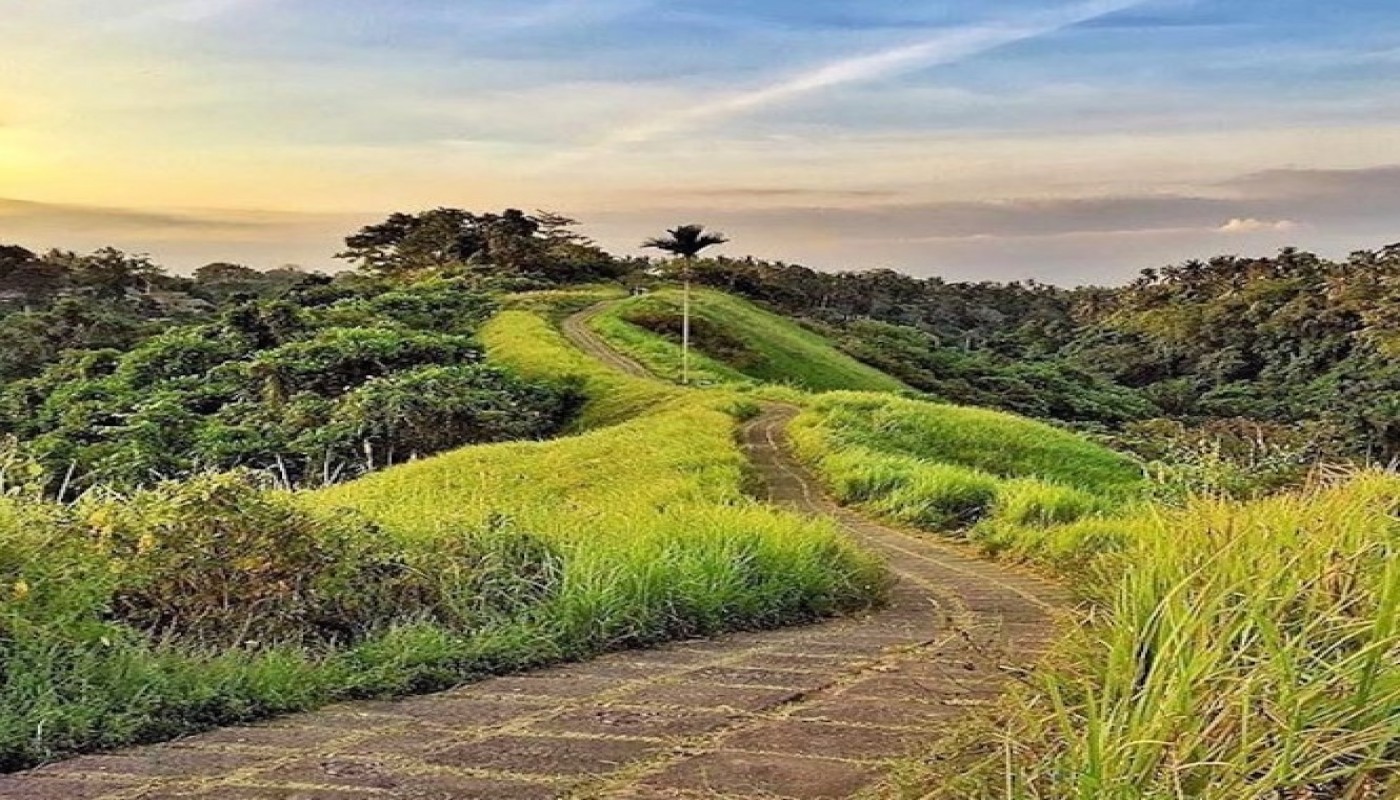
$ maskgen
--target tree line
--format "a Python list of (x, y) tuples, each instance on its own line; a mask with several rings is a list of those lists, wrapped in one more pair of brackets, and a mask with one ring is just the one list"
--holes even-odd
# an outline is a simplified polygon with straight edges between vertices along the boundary
[[(1323, 457), (1359, 457), (1387, 461), (1400, 455), (1400, 245), (1358, 252), (1341, 261), (1291, 249), (1263, 259), (1223, 256), (1146, 270), (1125, 286), (1066, 289), (1034, 282), (955, 283), (890, 270), (820, 272), (797, 264), (738, 257), (684, 257), (683, 279), (746, 296), (830, 336), (845, 351), (944, 401), (996, 407), (1097, 431), (1154, 454), (1181, 445), (1269, 452), (1280, 441), (1292, 450), (1296, 462)], [(235, 334), (254, 343), (237, 358), (268, 371), (279, 360), (262, 352), (299, 343), (268, 331), (285, 322), (320, 343), (297, 357), (331, 346), (317, 337), (349, 336), (340, 316), (377, 330), (380, 322), (339, 311), (337, 304), (374, 304), (418, 284), (445, 281), (451, 292), (485, 298), (501, 292), (616, 281), (630, 286), (666, 278), (665, 261), (614, 256), (577, 232), (575, 220), (545, 212), (479, 212), (448, 208), (391, 215), (352, 234), (339, 255), (351, 268), (334, 276), (288, 268), (262, 271), (233, 263), (208, 264), (187, 277), (171, 275), (145, 257), (107, 248), (88, 255), (0, 246), (0, 388), (11, 408), (0, 429), (41, 437), (45, 432), (17, 421), (36, 409), (16, 401), (17, 384), (39, 380), (48, 392), (145, 347), (146, 360), (190, 359), (171, 342)], [(289, 402), (306, 388), (260, 372), (256, 384), (261, 399)], [(443, 333), (443, 319), (406, 327), (389, 319), (397, 335)], [(129, 380), (122, 391), (139, 395), (156, 384)]]

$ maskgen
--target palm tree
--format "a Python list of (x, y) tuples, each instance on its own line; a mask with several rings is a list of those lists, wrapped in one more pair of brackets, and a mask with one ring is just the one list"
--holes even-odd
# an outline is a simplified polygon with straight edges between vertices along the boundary
[(668, 237), (650, 239), (643, 243), (643, 247), (665, 251), (681, 259), (683, 284), (682, 343), (682, 383), (689, 384), (691, 314), (691, 284), (693, 261), (698, 254), (709, 247), (726, 243), (730, 240), (721, 233), (707, 231), (703, 225), (687, 224), (668, 231)]

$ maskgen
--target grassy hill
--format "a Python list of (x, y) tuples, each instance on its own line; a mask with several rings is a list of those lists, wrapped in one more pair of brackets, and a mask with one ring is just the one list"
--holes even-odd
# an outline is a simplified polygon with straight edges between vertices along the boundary
[(492, 320), (481, 336), (494, 360), (536, 377), (580, 388), (588, 400), (574, 436), (549, 441), (463, 448), (311, 493), (268, 492), (250, 475), (211, 476), (124, 495), (97, 493), (72, 506), (21, 495), (29, 465), (0, 451), (0, 745), (0, 772), (24, 767), (67, 753), (171, 738), (214, 725), (243, 722), (346, 698), (428, 692), (482, 676), (673, 638), (794, 623), (868, 607), (880, 600), (885, 580), (879, 565), (830, 525), (773, 509), (744, 495), (745, 461), (735, 430), (752, 406), (730, 390), (694, 391), (615, 374), (574, 349), (550, 323), (557, 301), (575, 308), (589, 297), (531, 298)]
[[(840, 352), (830, 341), (786, 318), (737, 297), (712, 290), (697, 290), (693, 297), (693, 334), (696, 353), (692, 363), (692, 377), (697, 384), (742, 383), (780, 383), (815, 391), (848, 390), (900, 392), (909, 389), (899, 381)], [(681, 369), (679, 341), (681, 298), (680, 290), (666, 289), (620, 301), (593, 320), (594, 329), (614, 346), (667, 380), (679, 380)]]

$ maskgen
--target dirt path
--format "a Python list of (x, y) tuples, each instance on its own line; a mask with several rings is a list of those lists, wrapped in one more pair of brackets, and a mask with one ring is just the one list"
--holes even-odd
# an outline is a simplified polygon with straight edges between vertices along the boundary
[(376, 797), (505, 800), (576, 798), (655, 800), (662, 798), (817, 798), (889, 797), (883, 786), (898, 758), (934, 742), (949, 720), (997, 697), (1016, 666), (1038, 652), (1053, 634), (1049, 611), (1064, 598), (1058, 589), (919, 537), (893, 530), (831, 505), (787, 447), (785, 429), (795, 410), (774, 406), (744, 428), (744, 441), (769, 501), (807, 514), (831, 516), (866, 545), (885, 555), (898, 578), (890, 607), (868, 617), (781, 631), (746, 634), (608, 656), (590, 662), (479, 682), (451, 692), (399, 701), (343, 704), (257, 726), (225, 729), (168, 744), (84, 757), (0, 780), (0, 797), (33, 800), (151, 800), (192, 797), (225, 800), (352, 800)]
[(618, 301), (606, 301), (594, 305), (565, 319), (561, 325), (561, 329), (574, 345), (595, 359), (618, 371), (635, 377), (652, 378), (652, 374), (638, 362), (616, 351), (592, 330), (588, 323), (594, 318), (616, 303)]

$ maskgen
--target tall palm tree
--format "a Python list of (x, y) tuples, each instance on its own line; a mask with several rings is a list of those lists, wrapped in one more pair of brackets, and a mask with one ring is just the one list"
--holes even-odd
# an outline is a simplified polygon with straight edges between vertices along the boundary
[(643, 247), (662, 250), (681, 259), (683, 284), (682, 346), (682, 383), (689, 384), (691, 325), (691, 285), (693, 262), (697, 255), (707, 248), (727, 243), (729, 239), (722, 234), (706, 230), (702, 224), (686, 224), (667, 231), (668, 236), (650, 239), (643, 243)]

